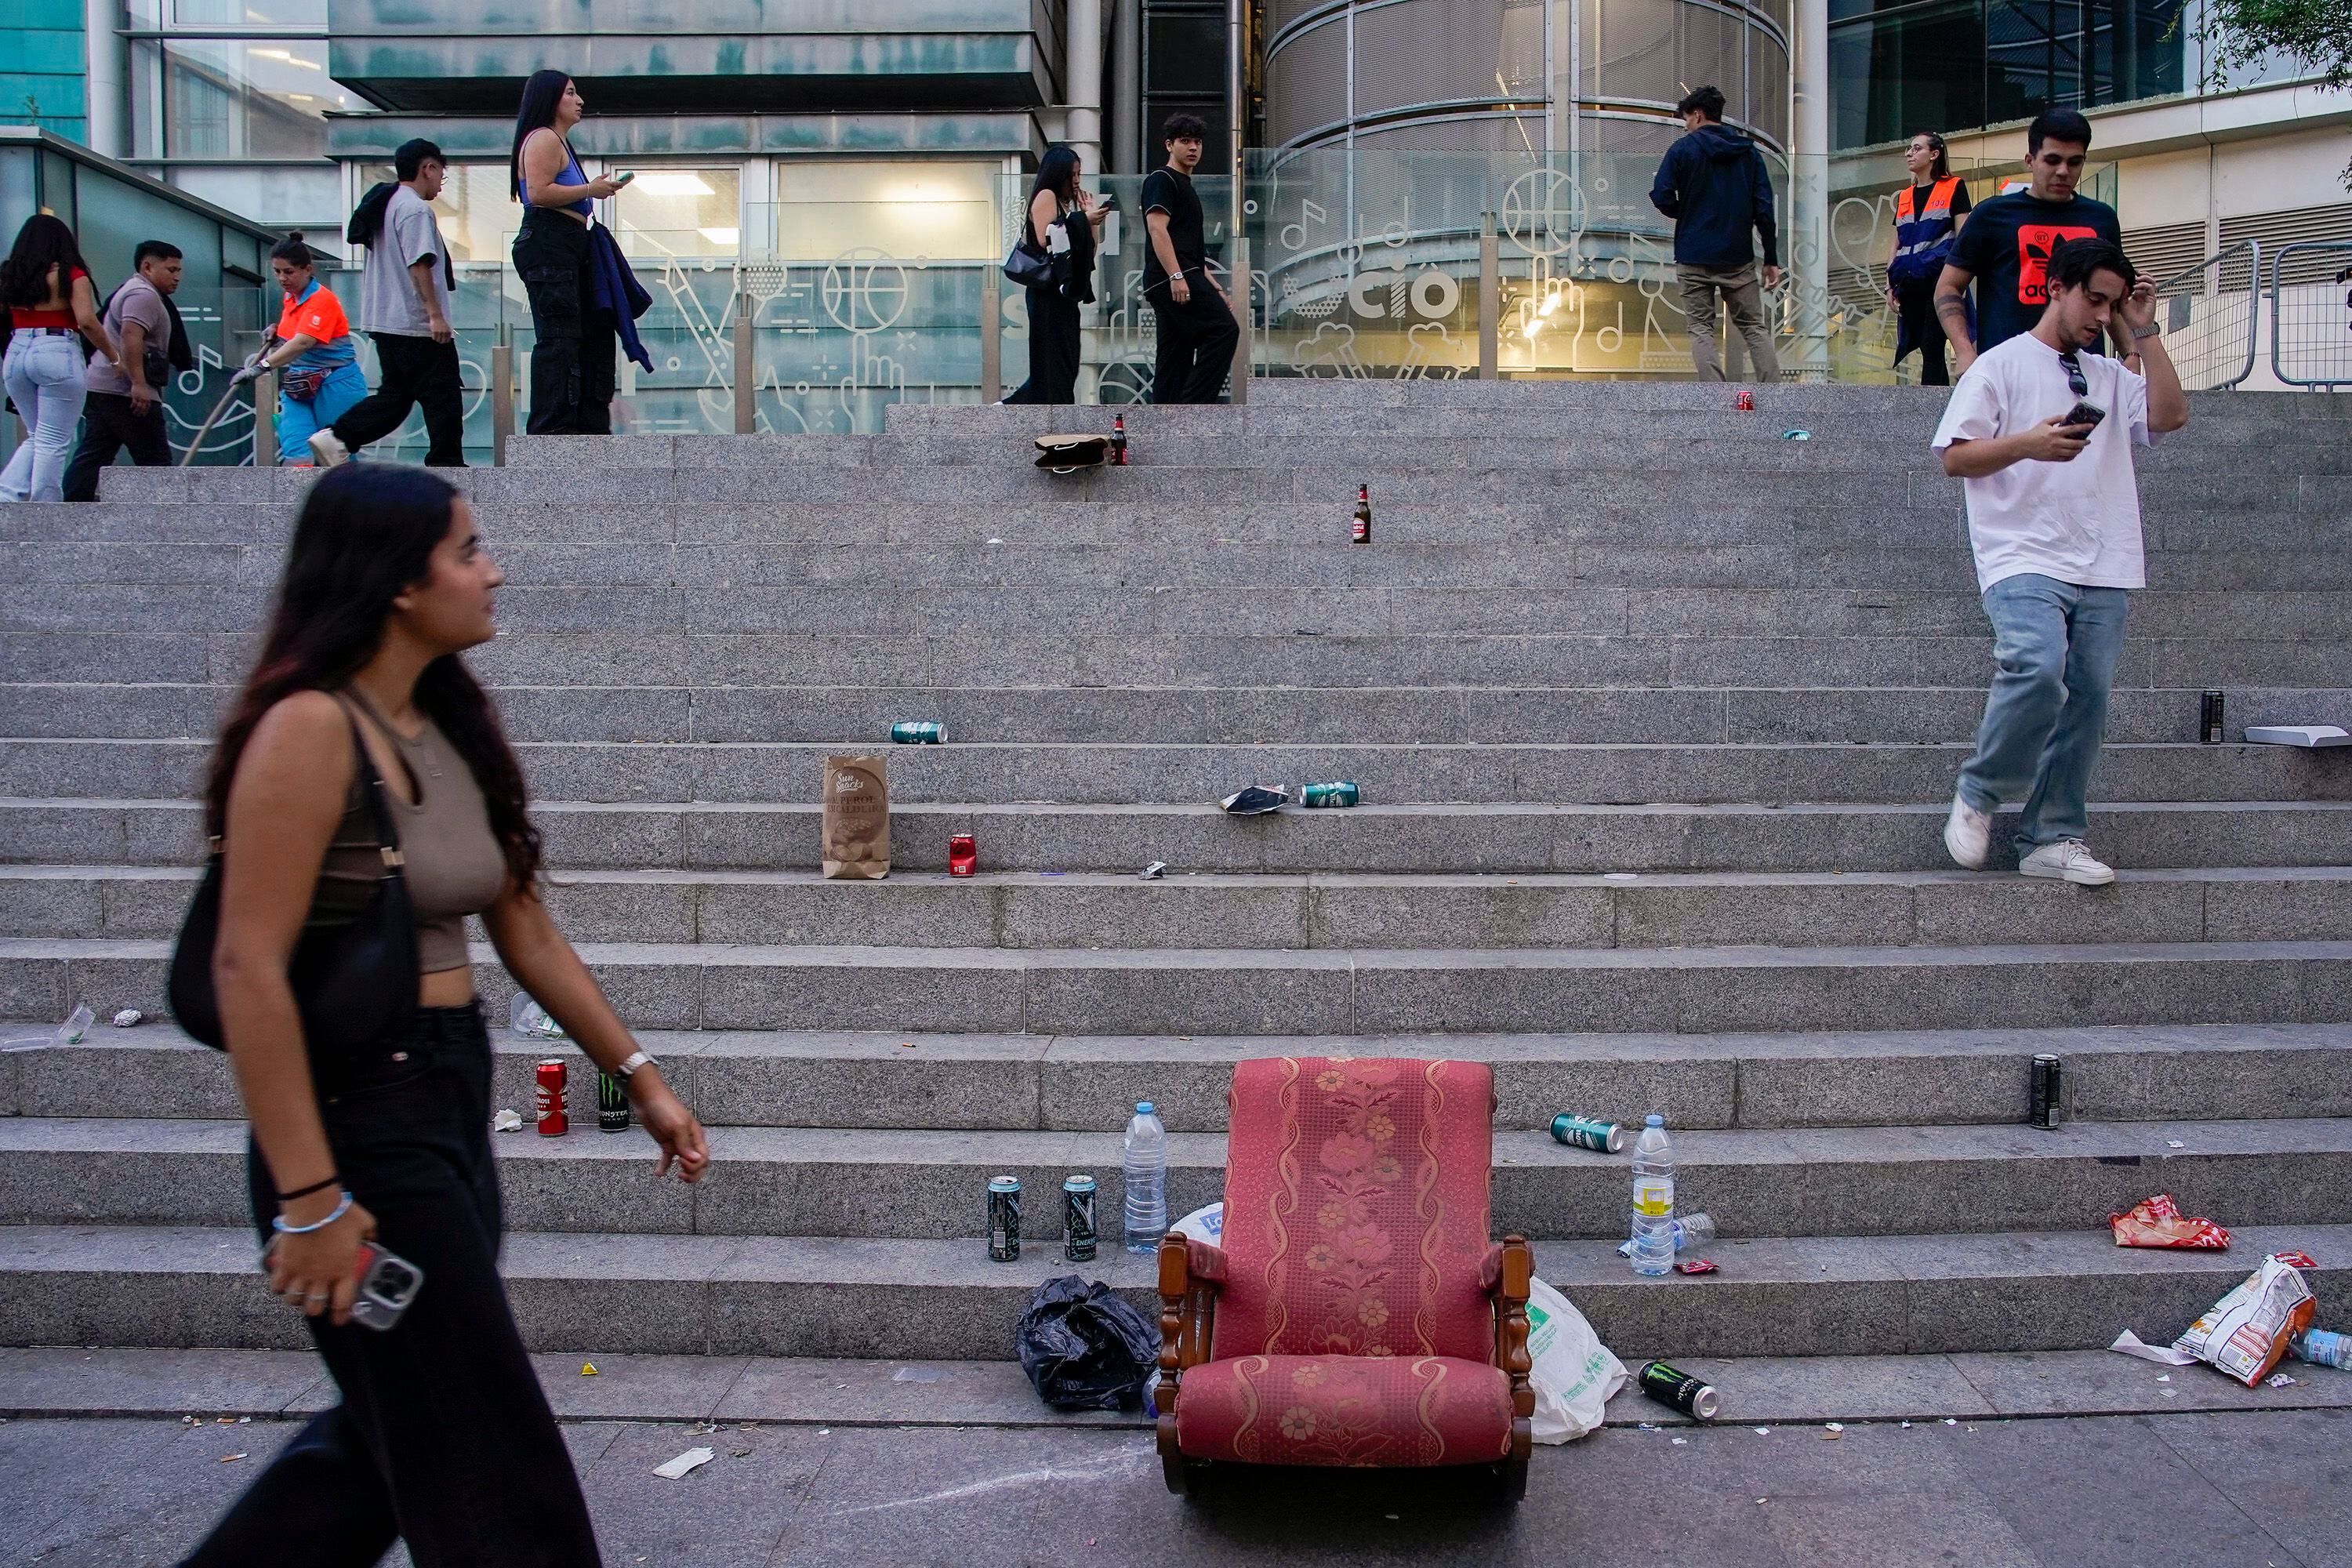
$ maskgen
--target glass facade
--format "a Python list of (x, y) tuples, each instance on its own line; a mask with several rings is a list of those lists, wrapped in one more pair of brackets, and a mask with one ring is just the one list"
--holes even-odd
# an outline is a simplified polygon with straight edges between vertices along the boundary
[(2182, 0), (1832, 0), (1832, 132), (1840, 149), (1899, 142), (1922, 130), (1951, 132), (2021, 120), (2055, 108), (2086, 109), (2185, 92), (2196, 85), (2198, 73), (2192, 19), (2184, 23)]

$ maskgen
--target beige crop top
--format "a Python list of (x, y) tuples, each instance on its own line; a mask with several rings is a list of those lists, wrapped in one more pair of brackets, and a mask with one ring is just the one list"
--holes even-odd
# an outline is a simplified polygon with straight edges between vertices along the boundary
[[(503, 889), (508, 874), (502, 849), (490, 827), (481, 790), (469, 767), (428, 717), (415, 738), (402, 736), (362, 698), (352, 692), (356, 705), (406, 763), (416, 803), (409, 804), (389, 786), (385, 793), (404, 860), (404, 875), (416, 919), (421, 973), (430, 973), (468, 966), (465, 918), (490, 908)], [(338, 925), (355, 918), (383, 871), (373, 821), (365, 798), (366, 780), (355, 774), (345, 809), (328, 849), (306, 926)]]

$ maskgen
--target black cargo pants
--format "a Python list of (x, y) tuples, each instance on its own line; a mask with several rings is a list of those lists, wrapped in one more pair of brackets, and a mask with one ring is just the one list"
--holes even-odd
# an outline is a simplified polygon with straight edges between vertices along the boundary
[(529, 298), (534, 334), (530, 374), (531, 406), (527, 429), (530, 434), (610, 434), (611, 404), (616, 389), (617, 336), (611, 311), (589, 309), (592, 239), (587, 226), (567, 215), (533, 208), (526, 216), (513, 246), (512, 260)]

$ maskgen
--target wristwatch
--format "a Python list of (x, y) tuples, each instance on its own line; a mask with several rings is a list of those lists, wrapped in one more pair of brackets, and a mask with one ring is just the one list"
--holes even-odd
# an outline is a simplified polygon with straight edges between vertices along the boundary
[(651, 1056), (641, 1048), (633, 1052), (612, 1068), (612, 1076), (625, 1082), (642, 1068), (657, 1064)]
[(2161, 328), (2157, 324), (2152, 322), (2145, 328), (2134, 330), (2130, 335), (2135, 342), (2147, 338), (2161, 336)]

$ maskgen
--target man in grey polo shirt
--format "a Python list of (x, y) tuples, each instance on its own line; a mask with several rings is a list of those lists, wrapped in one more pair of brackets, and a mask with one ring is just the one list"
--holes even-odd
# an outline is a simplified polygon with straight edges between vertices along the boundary
[(173, 370), (193, 368), (193, 359), (167, 300), (179, 287), (184, 265), (182, 250), (166, 241), (152, 239), (140, 242), (134, 251), (134, 272), (107, 302), (104, 321), (122, 346), (122, 369), (93, 352), (89, 368), (84, 435), (60, 484), (64, 500), (97, 501), (100, 471), (127, 448), (135, 466), (169, 466), (173, 461), (162, 398)]
[(440, 195), (447, 162), (436, 143), (419, 138), (404, 143), (394, 153), (398, 184), (372, 190), (355, 213), (346, 237), (366, 247), (357, 322), (376, 345), (381, 374), (379, 388), (309, 441), (320, 467), (333, 467), (348, 459), (352, 451), (393, 434), (404, 423), (412, 406), (421, 406), (428, 437), (427, 467), (464, 467), (460, 366), (448, 311), (454, 269), (431, 204)]

